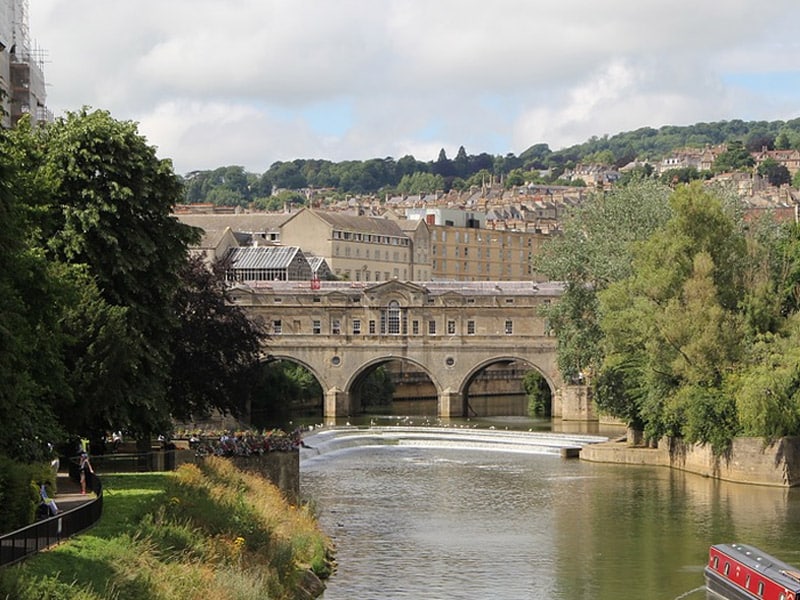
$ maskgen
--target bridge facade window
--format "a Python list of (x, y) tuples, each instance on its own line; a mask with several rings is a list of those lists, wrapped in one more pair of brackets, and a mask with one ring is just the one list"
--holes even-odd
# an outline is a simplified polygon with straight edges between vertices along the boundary
[(475, 335), (476, 328), (475, 327), (475, 321), (473, 320), (468, 320), (467, 325), (467, 334), (470, 335)]
[(360, 335), (361, 333), (361, 320), (359, 319), (353, 319), (352, 324), (352, 331), (353, 335)]
[(389, 304), (387, 308), (381, 311), (381, 318), (380, 331), (382, 335), (392, 335), (407, 334), (407, 317), (404, 310), (402, 309), (397, 301), (393, 300)]
[(321, 320), (316, 319), (312, 321), (312, 333), (316, 335), (317, 335), (321, 334)]
[(369, 330), (369, 334), (371, 335), (375, 335), (376, 333), (376, 321), (374, 320), (369, 320), (369, 325), (368, 323)]
[(282, 321), (280, 320), (273, 320), (272, 326), (272, 330), (273, 334), (278, 335), (282, 333)]
[(453, 320), (448, 320), (447, 323), (447, 334), (450, 335), (455, 335), (456, 331), (456, 322)]
[(513, 334), (513, 321), (511, 320), (506, 320), (505, 323), (505, 335), (509, 335)]
[(431, 335), (436, 335), (436, 321), (434, 320), (429, 320), (428, 323), (428, 334)]
[(412, 335), (419, 335), (419, 321), (417, 320), (413, 320), (412, 323)]
[(331, 322), (331, 334), (334, 335), (339, 335), (341, 332), (341, 323), (339, 319), (333, 319)]

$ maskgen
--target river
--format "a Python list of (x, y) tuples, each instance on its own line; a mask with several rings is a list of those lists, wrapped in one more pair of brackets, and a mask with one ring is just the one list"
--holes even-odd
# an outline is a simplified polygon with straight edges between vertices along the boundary
[[(370, 436), (324, 451), (304, 451), (301, 457), (301, 494), (315, 505), (321, 525), (336, 543), (337, 572), (329, 579), (323, 600), (414, 599), (670, 600), (679, 598), (706, 599), (702, 572), (710, 543), (726, 542), (750, 543), (792, 564), (800, 565), (800, 491), (720, 482), (663, 468), (598, 464), (563, 458), (551, 449), (518, 451), (501, 442), (495, 449), (480, 440), (458, 442), (443, 434), (436, 442), (403, 441), (404, 427), (397, 427), (393, 444), (375, 443)], [(312, 447), (316, 438), (313, 434), (305, 438)], [(526, 436), (551, 435), (533, 431)]]

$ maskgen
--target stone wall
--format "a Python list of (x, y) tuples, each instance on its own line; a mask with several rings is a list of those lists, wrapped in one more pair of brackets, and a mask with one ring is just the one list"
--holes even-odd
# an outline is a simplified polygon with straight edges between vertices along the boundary
[(232, 457), (231, 459), (235, 466), (241, 470), (261, 475), (278, 487), (290, 503), (297, 504), (299, 500), (299, 481), (300, 477), (299, 466), (299, 450), (291, 451), (276, 451), (261, 455), (242, 457)]
[(625, 442), (611, 442), (584, 446), (581, 451), (581, 459), (593, 462), (665, 466), (727, 481), (773, 486), (792, 487), (800, 485), (800, 437), (781, 438), (772, 445), (766, 445), (761, 438), (738, 438), (734, 440), (731, 451), (727, 456), (715, 457), (710, 447), (674, 442), (671, 447), (669, 440), (663, 440), (654, 448), (628, 446)]

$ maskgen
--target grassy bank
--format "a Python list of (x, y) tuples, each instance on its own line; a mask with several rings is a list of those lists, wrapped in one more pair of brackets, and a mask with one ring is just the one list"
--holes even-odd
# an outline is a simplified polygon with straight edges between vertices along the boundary
[(288, 505), (277, 489), (265, 479), (238, 471), (226, 459), (208, 458), (200, 466), (184, 465), (174, 473), (153, 473), (104, 476), (104, 514), (98, 525), (88, 532), (0, 573), (0, 597), (24, 600), (101, 600), (201, 598), (205, 600), (228, 599), (294, 599), (311, 571), (323, 579), (329, 574), (330, 541), (319, 531), (315, 518), (305, 509)]

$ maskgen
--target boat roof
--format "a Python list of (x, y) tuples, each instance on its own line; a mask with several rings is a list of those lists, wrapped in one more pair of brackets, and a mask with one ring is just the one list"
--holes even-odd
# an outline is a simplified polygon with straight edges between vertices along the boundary
[(753, 546), (742, 544), (733, 543), (729, 544), (716, 544), (711, 547), (760, 573), (779, 584), (795, 592), (800, 592), (800, 569), (782, 561), (768, 554)]

